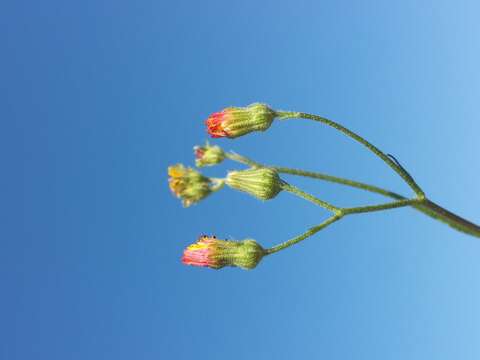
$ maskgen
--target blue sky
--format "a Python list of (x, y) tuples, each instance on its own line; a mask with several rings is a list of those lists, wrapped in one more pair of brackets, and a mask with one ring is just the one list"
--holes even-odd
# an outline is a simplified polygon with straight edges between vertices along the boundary
[[(1, 268), (2, 294), (0, 358), (5, 359), (289, 359), (293, 358), (362, 359), (478, 359), (480, 355), (480, 261), (480, 242), (409, 209), (354, 216), (341, 221), (295, 247), (265, 259), (255, 270), (225, 269), (219, 271), (183, 266), (179, 260), (184, 247), (204, 233), (224, 238), (254, 238), (266, 247), (287, 240), (328, 217), (327, 212), (285, 193), (266, 203), (226, 188), (194, 207), (184, 209), (168, 190), (166, 168), (177, 162), (193, 165), (192, 147), (207, 140), (203, 122), (210, 113), (232, 105), (241, 106), (261, 100), (274, 108), (316, 113), (339, 121), (397, 158), (413, 175), (432, 200), (473, 221), (479, 223), (478, 100), (480, 92), (479, 4), (473, 1), (236, 1), (44, 1), (8, 1), (1, 4), (2, 44), (1, 70), (3, 187)], [(214, 143), (265, 163), (315, 170), (369, 182), (408, 195), (410, 191), (388, 167), (357, 144), (330, 129), (308, 121), (275, 122), (269, 131), (233, 140), (218, 139)], [(314, 181), (288, 177), (289, 181), (336, 205), (347, 206), (382, 202), (382, 198)], [(230, 162), (204, 172), (218, 177), (239, 166)]]

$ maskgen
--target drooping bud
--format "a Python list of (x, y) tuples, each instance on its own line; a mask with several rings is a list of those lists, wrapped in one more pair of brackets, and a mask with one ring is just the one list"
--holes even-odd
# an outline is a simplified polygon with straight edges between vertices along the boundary
[(212, 146), (207, 143), (205, 146), (194, 146), (195, 159), (196, 157), (195, 162), (197, 167), (211, 166), (221, 163), (225, 158), (225, 154), (223, 150), (218, 146)]
[(168, 167), (169, 183), (170, 189), (176, 196), (182, 200), (183, 206), (187, 207), (198, 202), (206, 197), (220, 186), (220, 184), (216, 184), (209, 178), (204, 176), (194, 169), (185, 167), (181, 164)]
[(182, 258), (182, 262), (187, 265), (207, 267), (218, 269), (229, 266), (239, 267), (245, 269), (252, 269), (256, 267), (265, 254), (265, 250), (254, 240), (248, 239), (241, 241), (220, 240), (215, 237), (204, 236), (199, 237), (196, 243), (192, 244), (185, 249)]
[(274, 198), (282, 189), (282, 181), (275, 170), (267, 168), (253, 168), (246, 170), (229, 172), (226, 179), (226, 184), (235, 189), (248, 193), (261, 200), (266, 200)]
[(255, 103), (245, 107), (230, 107), (225, 109), (220, 112), (214, 113), (207, 119), (205, 123), (208, 129), (208, 133), (215, 138), (222, 137), (235, 138), (249, 133), (255, 131), (265, 131), (270, 127), (276, 115), (276, 113), (266, 105), (259, 103)]

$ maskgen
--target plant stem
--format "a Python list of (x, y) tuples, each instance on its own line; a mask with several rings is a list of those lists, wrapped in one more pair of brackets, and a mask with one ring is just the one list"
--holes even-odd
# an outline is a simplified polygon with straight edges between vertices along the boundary
[(344, 208), (341, 209), (341, 212), (345, 215), (372, 212), (390, 209), (408, 206), (413, 205), (422, 201), (422, 200), (414, 198), (416, 199), (409, 199), (399, 200), (387, 203), (376, 205), (362, 206), (358, 207)]
[(322, 223), (316, 226), (311, 228), (304, 233), (285, 242), (265, 250), (266, 255), (272, 254), (282, 250), (299, 242), (313, 235), (341, 218), (341, 215), (334, 215)]
[[(334, 215), (327, 219), (327, 220), (316, 226), (311, 228), (304, 233), (292, 239), (266, 250), (267, 255), (275, 253), (300, 242), (313, 235), (333, 223), (339, 220), (344, 216), (353, 214), (377, 211), (406, 206), (410, 205), (415, 202), (422, 201), (417, 199), (406, 199), (379, 205), (359, 207), (339, 209), (335, 207)], [(303, 193), (296, 188), (294, 193), (305, 198), (305, 194), (298, 194), (298, 192)], [(315, 203), (319, 199), (315, 199)]]
[(375, 186), (352, 180), (334, 176), (316, 172), (305, 171), (297, 169), (293, 169), (284, 167), (271, 166), (269, 167), (273, 169), (280, 173), (288, 174), (307, 177), (318, 179), (334, 183), (336, 183), (368, 191), (382, 195), (392, 198), (400, 200), (405, 199), (405, 197), (391, 191), (380, 188)]
[(231, 160), (236, 161), (245, 165), (247, 165), (251, 167), (269, 167), (262, 164), (256, 162), (244, 156), (238, 154), (232, 151), (225, 153), (226, 158), (230, 159)]
[(480, 226), (477, 225), (447, 210), (443, 208), (437, 204), (433, 202), (428, 199), (425, 199), (419, 203), (420, 204), (413, 206), (418, 210), (435, 219), (447, 224), (453, 228), (457, 230), (476, 237), (480, 238)]
[(281, 186), (283, 190), (287, 191), (324, 208), (330, 211), (335, 214), (337, 214), (341, 213), (341, 209), (329, 203), (317, 198), (314, 196), (305, 192), (294, 186), (286, 183), (284, 182)]
[[(461, 232), (477, 237), (480, 237), (480, 226), (473, 223), (443, 208), (437, 204), (426, 198), (421, 201), (412, 201), (411, 206), (417, 210), (432, 218), (442, 222)], [(403, 196), (385, 189), (364, 183), (320, 173), (282, 167), (271, 166), (270, 168), (277, 170), (279, 173), (283, 173), (313, 178), (357, 188), (389, 197), (398, 200), (410, 201)]]
[(285, 182), (282, 185), (282, 189), (286, 191), (290, 192), (298, 196), (324, 208), (331, 211), (333, 213), (340, 216), (363, 213), (373, 212), (390, 209), (408, 206), (416, 204), (423, 203), (423, 200), (415, 198), (413, 199), (404, 199), (377, 205), (360, 206), (358, 207), (342, 208), (335, 206), (316, 197), (310, 194), (305, 192), (298, 188)]
[[(280, 173), (288, 174), (313, 178), (356, 188), (386, 196), (398, 200), (409, 200), (402, 196), (394, 192), (375, 186), (352, 180), (334, 176), (317, 172), (306, 171), (284, 167), (270, 166), (263, 165), (238, 154), (232, 153), (226, 153), (227, 157), (232, 160), (254, 167), (268, 167), (274, 169)], [(477, 225), (443, 208), (425, 197), (425, 200), (412, 202), (411, 206), (417, 210), (434, 219), (442, 222), (459, 231), (476, 237), (480, 237), (480, 227)]]
[(320, 122), (341, 132), (345, 135), (355, 140), (363, 145), (380, 158), (398, 174), (402, 177), (403, 180), (409, 185), (419, 198), (423, 198), (425, 195), (421, 188), (416, 183), (409, 173), (402, 167), (390, 158), (379, 149), (369, 142), (357, 134), (337, 123), (331, 120), (321, 117), (317, 115), (299, 112), (277, 111), (279, 119), (290, 119), (295, 118), (308, 119)]
[(279, 173), (308, 177), (357, 188), (389, 197), (395, 199), (402, 200), (406, 197), (396, 193), (379, 187), (364, 183), (344, 178), (334, 176), (318, 172), (307, 171), (285, 167), (274, 166), (270, 166), (259, 163), (239, 154), (232, 152), (226, 153), (226, 157), (234, 161), (253, 167), (267, 167), (275, 170)]

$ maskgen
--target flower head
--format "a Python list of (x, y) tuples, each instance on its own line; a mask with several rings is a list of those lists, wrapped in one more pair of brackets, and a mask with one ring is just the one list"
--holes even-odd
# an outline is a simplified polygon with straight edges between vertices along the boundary
[(246, 269), (253, 269), (258, 264), (265, 254), (265, 250), (254, 240), (248, 239), (241, 241), (236, 241), (220, 240), (215, 237), (211, 237), (204, 235), (199, 237), (196, 243), (189, 245), (184, 251), (182, 258), (182, 262), (187, 265), (191, 265), (219, 269), (226, 266), (234, 266)]
[(215, 185), (211, 179), (202, 175), (201, 173), (191, 168), (187, 168), (180, 164), (168, 167), (169, 183), (170, 189), (176, 196), (182, 199), (182, 203), (186, 207), (198, 202), (209, 195), (213, 191), (219, 187), (219, 184)]
[(254, 131), (265, 131), (270, 127), (277, 113), (264, 104), (256, 103), (245, 107), (230, 107), (225, 109), (220, 112), (213, 113), (206, 121), (208, 132), (213, 138), (222, 137), (235, 138)]
[(275, 170), (267, 168), (254, 168), (240, 171), (232, 171), (228, 173), (226, 180), (226, 184), (234, 189), (246, 192), (261, 200), (268, 200), (274, 198), (282, 189), (282, 181)]
[(225, 154), (223, 150), (218, 146), (212, 146), (207, 143), (205, 146), (194, 146), (195, 159), (196, 157), (195, 162), (197, 167), (211, 166), (221, 163), (225, 158)]

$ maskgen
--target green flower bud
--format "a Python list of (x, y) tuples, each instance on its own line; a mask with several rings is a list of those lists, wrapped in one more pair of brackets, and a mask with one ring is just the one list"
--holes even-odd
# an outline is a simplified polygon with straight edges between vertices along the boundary
[(220, 240), (213, 236), (208, 236), (204, 235), (199, 238), (196, 243), (189, 245), (184, 251), (182, 258), (182, 262), (187, 265), (206, 267), (217, 269), (227, 266), (239, 267), (245, 269), (252, 269), (256, 267), (265, 254), (265, 250), (254, 240), (248, 239), (241, 241)]
[(267, 105), (259, 103), (255, 103), (245, 107), (232, 107), (224, 109), (220, 112), (214, 113), (206, 120), (205, 124), (207, 125), (208, 133), (215, 138), (222, 137), (235, 138), (249, 133), (255, 131), (264, 131), (268, 129), (277, 115), (275, 111), (269, 108)]
[(254, 269), (261, 260), (265, 254), (265, 250), (253, 239), (247, 239), (242, 241), (241, 240), (241, 245), (238, 249), (238, 251), (234, 258), (233, 265), (245, 269)]
[(228, 173), (226, 180), (226, 184), (232, 188), (248, 193), (261, 200), (268, 200), (274, 198), (282, 189), (282, 181), (276, 171), (268, 168), (253, 168), (248, 170), (238, 171), (232, 171)]

